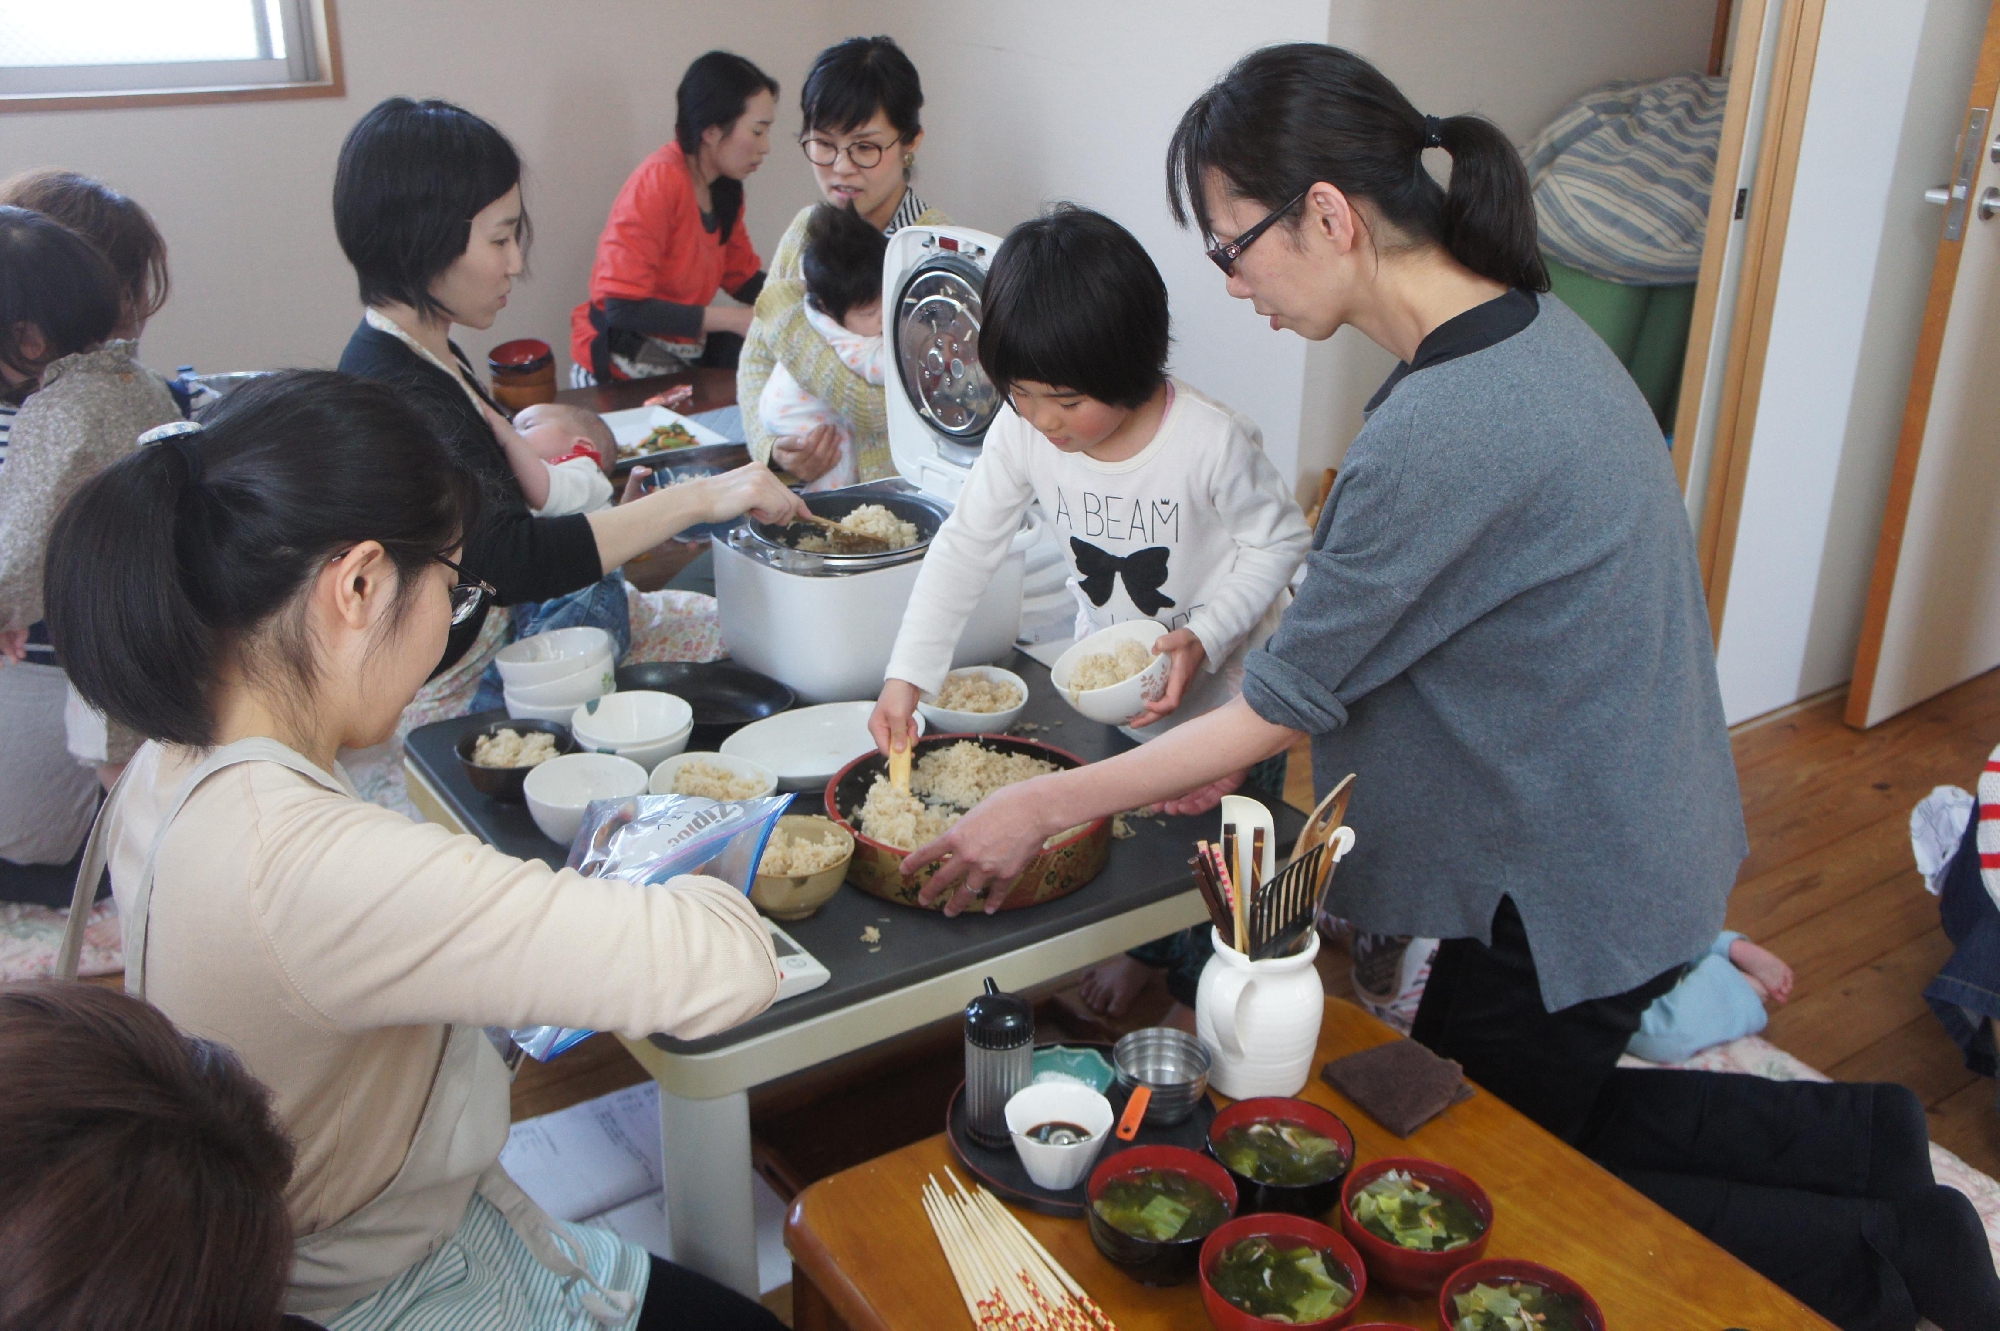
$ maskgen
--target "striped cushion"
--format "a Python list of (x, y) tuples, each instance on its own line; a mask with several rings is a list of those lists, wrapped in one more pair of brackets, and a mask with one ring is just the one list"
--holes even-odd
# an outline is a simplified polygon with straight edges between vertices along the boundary
[(1525, 148), (1524, 157), (1533, 185), (1543, 249), (1565, 263), (1603, 280), (1641, 286), (1677, 285), (1697, 280), (1727, 89), (1726, 79), (1679, 75), (1651, 82), (1607, 84), (1580, 97)]

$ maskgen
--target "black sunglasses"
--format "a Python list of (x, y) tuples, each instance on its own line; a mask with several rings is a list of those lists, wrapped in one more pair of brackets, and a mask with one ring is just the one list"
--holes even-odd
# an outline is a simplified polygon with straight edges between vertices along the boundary
[(1234, 276), (1236, 263), (1241, 254), (1286, 213), (1300, 202), (1309, 191), (1310, 186), (1274, 210), (1253, 226), (1236, 237), (1233, 241), (1207, 249), (1206, 254), (1226, 276)]

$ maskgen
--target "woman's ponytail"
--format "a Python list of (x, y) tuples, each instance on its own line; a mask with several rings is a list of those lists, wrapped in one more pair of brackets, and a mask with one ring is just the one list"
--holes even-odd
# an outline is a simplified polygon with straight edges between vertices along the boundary
[(1549, 276), (1539, 249), (1538, 230), (1530, 180), (1517, 150), (1496, 125), (1480, 116), (1456, 115), (1437, 122), (1439, 145), (1453, 158), (1442, 221), (1442, 242), (1456, 259), (1474, 272), (1511, 287), (1540, 292), (1549, 290)]
[[(1203, 183), (1214, 172), (1234, 194), (1277, 209), (1321, 180), (1371, 204), (1376, 215), (1410, 244), (1442, 246), (1471, 271), (1511, 287), (1548, 290), (1528, 178), (1515, 149), (1493, 123), (1471, 114), (1439, 119), (1422, 114), (1374, 65), (1348, 50), (1316, 43), (1296, 43), (1255, 50), (1192, 103), (1176, 130), (1167, 155), (1169, 205), (1176, 221), (1212, 233)], [(1453, 159), (1449, 192), (1424, 168), (1423, 152), (1442, 147)]]
[(434, 558), (450, 553), (477, 519), (480, 491), (421, 415), (382, 385), (326, 371), (287, 371), (257, 379), (204, 412), (200, 423), (146, 444), (81, 487), (56, 518), (45, 568), (45, 611), (52, 640), (78, 693), (107, 716), (152, 739), (198, 747), (212, 743), (215, 683), (234, 669), (254, 674), (268, 686), (291, 688), (309, 706), (315, 655), (297, 600), (333, 556), (366, 540), (380, 542), (399, 574), (398, 615)]
[(177, 553), (180, 516), (189, 507), (191, 468), (180, 450), (170, 445), (149, 445), (88, 481), (60, 512), (52, 530), (44, 576), (44, 602), (51, 636), (73, 687), (92, 705), (131, 729), (169, 743), (198, 745), (207, 743), (211, 725), (205, 694), (217, 671), (217, 637), (188, 596)]

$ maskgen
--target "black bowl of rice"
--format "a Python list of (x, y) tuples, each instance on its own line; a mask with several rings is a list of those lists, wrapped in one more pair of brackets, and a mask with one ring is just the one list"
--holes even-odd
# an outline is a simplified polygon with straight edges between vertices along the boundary
[[(855, 760), (834, 775), (824, 796), (829, 816), (854, 836), (855, 849), (847, 880), (867, 893), (902, 905), (921, 906), (917, 895), (933, 870), (927, 869), (911, 880), (903, 877), (900, 863), (911, 851), (943, 834), (972, 805), (1001, 787), (1056, 771), (1085, 765), (1078, 756), (1040, 741), (998, 734), (946, 734), (921, 737), (914, 745), (910, 793), (896, 792), (888, 781), (887, 761), (878, 751)], [(1084, 886), (1102, 870), (1111, 842), (1111, 821), (1107, 816), (1065, 831), (1046, 841), (1043, 851), (1014, 882), (1002, 909), (1020, 909), (1062, 897)], [(943, 909), (943, 899), (929, 908)]]
[(454, 748), (470, 785), (478, 792), (502, 803), (524, 804), (523, 785), (528, 772), (547, 759), (576, 751), (577, 745), (566, 723), (529, 719), (496, 720), (459, 738)]

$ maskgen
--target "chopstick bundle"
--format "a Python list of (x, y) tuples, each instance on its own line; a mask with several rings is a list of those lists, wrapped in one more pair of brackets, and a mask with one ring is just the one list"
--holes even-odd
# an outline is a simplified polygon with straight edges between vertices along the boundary
[(1208, 842), (1202, 841), (1197, 844), (1196, 855), (1192, 861), (1196, 883), (1216, 929), (1225, 935), (1233, 934), (1233, 918), (1227, 892), (1223, 888), (1215, 869)]
[(945, 1170), (956, 1192), (948, 1194), (932, 1175), (923, 1189), (923, 1203), (975, 1326), (982, 1331), (1117, 1331), (1098, 1305), (1033, 1236), (983, 1187), (970, 1192), (951, 1170)]

